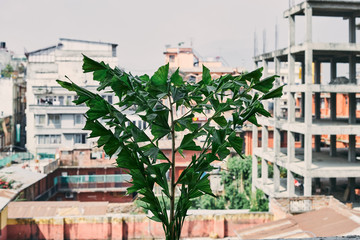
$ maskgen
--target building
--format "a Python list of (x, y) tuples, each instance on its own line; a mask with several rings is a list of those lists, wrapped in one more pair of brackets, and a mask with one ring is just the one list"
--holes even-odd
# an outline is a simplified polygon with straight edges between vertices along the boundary
[(245, 70), (241, 68), (233, 68), (228, 66), (227, 67), (223, 60), (222, 62), (221, 57), (201, 58), (192, 48), (185, 47), (171, 48), (171, 47), (166, 49), (164, 53), (165, 57), (165, 62), (169, 64), (169, 69), (174, 72), (177, 68), (181, 68), (179, 70), (185, 81), (193, 82), (201, 80), (202, 76), (202, 65), (206, 66), (210, 70), (212, 78), (214, 79), (226, 74), (232, 74), (237, 75)]
[[(27, 107), (26, 111), (27, 121), (27, 141), (26, 146), (29, 151), (34, 154), (54, 154), (63, 150), (72, 154), (73, 150), (89, 151), (94, 146), (94, 142), (86, 138), (88, 133), (82, 130), (85, 123), (84, 113), (88, 110), (85, 105), (75, 105), (72, 101), (76, 99), (76, 95), (58, 85), (56, 79), (64, 79), (66, 75), (75, 83), (92, 91), (96, 90), (98, 83), (93, 80), (91, 74), (82, 72), (82, 54), (86, 55), (98, 61), (104, 61), (113, 67), (117, 65), (118, 61), (116, 51), (117, 44), (60, 38), (57, 45), (27, 53), (28, 64), (26, 82), (27, 80)], [(110, 94), (105, 94), (102, 96), (112, 103), (114, 96)]]
[[(262, 126), (261, 130), (261, 146), (258, 142), (259, 132), (257, 127), (253, 127), (253, 187), (262, 189), (269, 196), (288, 196), (301, 195), (310, 196), (321, 191), (322, 182), (325, 178), (330, 182), (329, 187), (330, 192), (342, 187), (336, 184), (338, 179), (347, 179), (347, 190), (341, 189), (345, 193), (344, 200), (354, 200), (355, 196), (354, 190), (356, 182), (356, 178), (360, 177), (360, 165), (357, 161), (356, 137), (360, 135), (360, 126), (356, 114), (356, 93), (360, 93), (360, 87), (356, 81), (356, 64), (360, 60), (356, 57), (360, 52), (360, 46), (356, 41), (356, 30), (355, 26), (356, 18), (360, 12), (360, 2), (356, 1), (340, 0), (325, 1), (315, 0), (307, 0), (283, 12), (289, 23), (289, 44), (287, 48), (257, 56), (253, 59), (257, 65), (264, 67), (264, 75), (268, 76), (268, 67), (270, 62), (274, 63), (275, 73), (279, 73), (280, 64), (287, 61), (288, 69), (288, 82), (284, 89), (287, 94), (286, 116), (281, 114), (279, 100), (274, 100), (274, 111), (273, 118), (259, 118), (259, 122)], [(318, 43), (312, 41), (312, 18), (316, 17), (337, 17), (348, 21), (349, 31), (349, 43)], [(305, 42), (295, 44), (295, 19), (302, 16), (305, 20)], [(342, 77), (337, 75), (337, 64), (346, 63), (349, 71), (348, 81), (341, 81)], [(348, 100), (348, 108), (342, 115), (337, 99), (340, 93)], [(295, 84), (295, 63), (299, 62), (302, 67), (302, 79), (301, 84)], [(330, 64), (330, 79), (321, 78), (321, 64)], [(330, 104), (330, 114), (322, 113), (322, 95)], [(337, 140), (339, 136), (346, 136), (348, 140), (347, 148), (340, 148)], [(287, 143), (286, 148), (282, 148), (280, 144), (281, 132), (285, 131), (287, 136)], [(304, 186), (304, 191), (295, 191), (294, 180), (300, 181)], [(272, 147), (268, 146), (269, 132), (272, 128), (274, 132), (274, 143)], [(329, 147), (321, 144), (321, 138), (325, 135), (329, 136)], [(301, 101), (298, 107), (300, 116), (296, 116), (296, 98), (301, 94)], [(295, 148), (296, 136), (301, 143), (299, 148)], [(258, 167), (258, 157), (261, 165), (261, 170), (257, 171)], [(273, 173), (269, 174), (269, 164), (273, 169)], [(286, 174), (280, 174), (281, 170)]]
[[(245, 71), (243, 68), (235, 68), (227, 66), (221, 58), (221, 57), (202, 58), (195, 50), (189, 47), (180, 47), (176, 48), (168, 47), (164, 53), (165, 57), (165, 63), (169, 63), (169, 72), (175, 72), (179, 67), (179, 73), (185, 81), (192, 83), (199, 82), (202, 78), (203, 66), (207, 67), (210, 71), (212, 79), (216, 79), (226, 74), (239, 75)], [(185, 150), (182, 155), (177, 151), (175, 155), (176, 159), (176, 167), (175, 178), (179, 177), (181, 173), (188, 165), (191, 161), (193, 155), (199, 153), (196, 151)], [(171, 158), (171, 140), (164, 138), (159, 142), (159, 146), (167, 157)], [(218, 184), (220, 177), (219, 171), (214, 171), (211, 175), (210, 179), (211, 179), (214, 192), (220, 192), (222, 188), (214, 186), (221, 186)], [(206, 123), (208, 118), (205, 114), (196, 113), (193, 122), (202, 125)], [(187, 111), (185, 106), (181, 106), (176, 113), (176, 118), (182, 116)], [(198, 146), (202, 146), (206, 136), (202, 136), (196, 139)], [(183, 137), (179, 135), (184, 133), (177, 133), (176, 144), (179, 145)], [(231, 113), (225, 116), (226, 119), (231, 119), (232, 117)], [(206, 110), (206, 114), (211, 114), (211, 110)]]
[(26, 138), (25, 133), (25, 126), (26, 124), (25, 115), (26, 97), (25, 99), (26, 86), (24, 78), (26, 63), (25, 56), (20, 55), (16, 55), (11, 51), (7, 50), (5, 42), (0, 42), (0, 102), (2, 103), (0, 106), (0, 152), (24, 151)]

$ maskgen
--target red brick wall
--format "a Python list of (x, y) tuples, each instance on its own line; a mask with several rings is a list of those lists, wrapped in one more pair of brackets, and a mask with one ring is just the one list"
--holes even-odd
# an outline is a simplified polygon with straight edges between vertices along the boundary
[[(91, 239), (96, 239), (100, 240), (105, 239), (144, 239), (163, 238), (164, 236), (161, 223), (151, 221), (144, 215), (130, 215), (126, 216), (116, 215), (108, 216), (95, 216), (55, 218), (21, 219), (12, 219), (8, 222), (7, 229), (7, 239), (11, 239), (15, 240), (20, 239), (76, 239), (80, 240)], [(273, 217), (270, 213), (241, 213), (237, 214), (201, 215), (187, 217), (182, 230), (182, 237), (218, 237), (222, 238), (230, 236), (235, 236), (234, 230), (239, 230), (272, 221)]]

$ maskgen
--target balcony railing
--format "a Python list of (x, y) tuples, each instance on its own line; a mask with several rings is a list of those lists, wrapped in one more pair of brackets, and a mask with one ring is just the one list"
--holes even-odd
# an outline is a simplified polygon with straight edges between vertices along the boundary
[(125, 188), (129, 186), (129, 181), (131, 180), (131, 176), (128, 174), (119, 174), (115, 175), (82, 175), (64, 176), (60, 176), (55, 179), (55, 185), (58, 185), (60, 191), (63, 190), (78, 190), (95, 189), (118, 188)]

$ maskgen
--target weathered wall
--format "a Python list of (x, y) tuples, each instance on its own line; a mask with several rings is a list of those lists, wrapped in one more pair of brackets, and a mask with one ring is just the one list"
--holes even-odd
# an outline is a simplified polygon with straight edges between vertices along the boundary
[[(67, 217), (40, 218), (30, 219), (9, 219), (7, 227), (7, 239), (52, 239), (56, 240), (69, 239), (99, 239), (142, 239), (163, 238), (163, 230), (161, 224), (156, 222), (151, 221), (144, 215), (105, 215), (107, 216)], [(219, 237), (236, 236), (235, 231), (272, 221), (273, 215), (269, 213), (242, 213), (238, 214), (204, 215), (189, 216), (185, 222), (182, 232), (182, 237), (202, 237), (215, 236)]]

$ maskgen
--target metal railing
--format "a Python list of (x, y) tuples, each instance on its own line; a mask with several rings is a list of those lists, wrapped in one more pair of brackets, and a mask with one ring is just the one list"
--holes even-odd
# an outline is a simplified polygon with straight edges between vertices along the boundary
[(69, 190), (81, 189), (104, 188), (115, 188), (128, 187), (129, 185), (128, 181), (131, 181), (131, 176), (127, 174), (120, 174), (116, 175), (80, 175), (64, 176), (60, 176), (55, 180), (55, 184), (59, 186), (59, 190)]
[(15, 162), (23, 161), (28, 160), (32, 160), (34, 157), (31, 153), (27, 152), (19, 152), (5, 157), (0, 159), (0, 167), (6, 166), (8, 164), (14, 161)]

